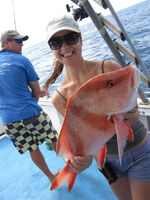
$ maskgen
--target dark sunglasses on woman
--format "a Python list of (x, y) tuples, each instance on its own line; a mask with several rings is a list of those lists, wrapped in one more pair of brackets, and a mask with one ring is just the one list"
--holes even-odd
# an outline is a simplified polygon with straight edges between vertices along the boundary
[(81, 34), (76, 32), (72, 32), (67, 34), (66, 35), (58, 37), (54, 37), (48, 41), (48, 43), (51, 49), (53, 50), (57, 50), (61, 48), (63, 44), (63, 42), (64, 42), (69, 45), (73, 45), (77, 44), (81, 35)]

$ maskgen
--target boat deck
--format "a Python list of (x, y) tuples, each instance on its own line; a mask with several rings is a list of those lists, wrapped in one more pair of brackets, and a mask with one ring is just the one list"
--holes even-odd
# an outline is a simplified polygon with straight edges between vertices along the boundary
[[(118, 200), (111, 191), (107, 182), (100, 172), (99, 173), (98, 166), (94, 160), (93, 163), (89, 168), (77, 176), (73, 189), (69, 193), (66, 186), (62, 186), (62, 187), (54, 191), (50, 191), (50, 184), (48, 180), (45, 176), (32, 162), (29, 155), (29, 152), (24, 153), (26, 154), (21, 155), (16, 151), (9, 139), (7, 137), (0, 139), (0, 196), (0, 200), (43, 200), (41, 199), (48, 200), (62, 200), (60, 199), (69, 200), (92, 200), (90, 199), (99, 200)], [(57, 157), (54, 151), (47, 150), (44, 143), (40, 148), (45, 158), (48, 165), (52, 172), (59, 171), (65, 166), (63, 159)]]
[[(69, 200), (92, 200), (90, 199), (99, 200), (116, 200), (116, 198), (111, 191), (107, 182), (103, 176), (99, 171), (96, 162), (94, 161), (90, 168), (86, 170), (77, 176), (74, 186), (71, 192), (68, 192), (66, 185), (54, 191), (50, 191), (50, 184), (48, 180), (45, 176), (32, 162), (30, 158), (29, 152), (24, 153), (26, 154), (21, 155), (17, 152), (10, 140), (6, 137), (2, 136), (0, 140), (0, 188), (0, 200), (42, 200), (40, 199), (49, 200), (58, 200), (62, 199)], [(44, 156), (49, 167), (52, 172), (59, 171), (65, 166), (65, 164), (62, 158), (57, 157), (54, 151), (47, 150), (45, 143), (39, 147), (40, 148)], [(43, 108), (49, 115), (55, 127), (59, 132), (60, 128), (59, 121), (55, 112), (56, 112), (50, 101), (51, 100), (41, 99), (40, 104)]]
[[(92, 200), (90, 199), (99, 200), (117, 200), (117, 199), (112, 192), (106, 180), (103, 176), (99, 171), (96, 163), (94, 160), (90, 168), (86, 170), (77, 176), (74, 186), (71, 192), (68, 192), (66, 185), (54, 191), (49, 190), (50, 186), (49, 182), (45, 176), (32, 162), (30, 158), (29, 152), (24, 153), (26, 154), (21, 155), (18, 153), (9, 139), (3, 135), (0, 139), (0, 187), (0, 200), (34, 200), (32, 199), (41, 200), (41, 199), (48, 200), (52, 199), (58, 200), (62, 199), (69, 200)], [(45, 158), (48, 165), (52, 172), (59, 171), (65, 166), (63, 159), (57, 157), (54, 151), (47, 150), (45, 143), (39, 147), (40, 148)], [(56, 129), (59, 131), (61, 126), (60, 125), (59, 120), (56, 114), (56, 111), (52, 105), (50, 100), (44, 99), (40, 100), (40, 104), (43, 108), (49, 115)], [(145, 124), (145, 126), (148, 126), (149, 116), (149, 109), (143, 109), (148, 105), (140, 105), (140, 111), (141, 119)]]

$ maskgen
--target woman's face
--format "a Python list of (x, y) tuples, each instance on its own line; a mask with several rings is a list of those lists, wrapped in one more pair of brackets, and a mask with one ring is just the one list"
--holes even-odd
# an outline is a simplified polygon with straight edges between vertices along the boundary
[[(72, 45), (68, 44), (63, 40), (63, 44), (62, 44), (61, 48), (60, 48), (56, 50), (52, 50), (56, 58), (62, 63), (66, 65), (68, 64), (68, 65), (73, 63), (79, 59), (81, 58), (82, 42), (81, 36), (76, 44)], [(53, 38), (57, 37), (61, 37), (67, 34), (71, 33), (71, 31), (65, 30), (58, 32), (53, 36)]]

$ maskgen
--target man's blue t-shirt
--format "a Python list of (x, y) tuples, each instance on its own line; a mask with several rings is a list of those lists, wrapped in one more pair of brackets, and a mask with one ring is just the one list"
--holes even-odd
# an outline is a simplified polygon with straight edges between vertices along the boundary
[(10, 51), (7, 50), (0, 53), (0, 117), (3, 124), (6, 124), (24, 119), (31, 117), (35, 115), (39, 115), (41, 108), (33, 97), (28, 86), (29, 82), (37, 81), (39, 78), (37, 74), (34, 69), (33, 65), (31, 63), (27, 58), (20, 54)]

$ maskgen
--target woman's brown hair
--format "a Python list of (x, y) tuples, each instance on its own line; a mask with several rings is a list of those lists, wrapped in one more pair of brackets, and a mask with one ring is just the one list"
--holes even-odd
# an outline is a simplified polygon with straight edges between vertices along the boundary
[(54, 70), (52, 74), (45, 83), (44, 86), (45, 89), (48, 90), (49, 85), (53, 84), (56, 80), (58, 76), (62, 73), (63, 69), (63, 65), (64, 66), (60, 61), (56, 60), (54, 62)]

